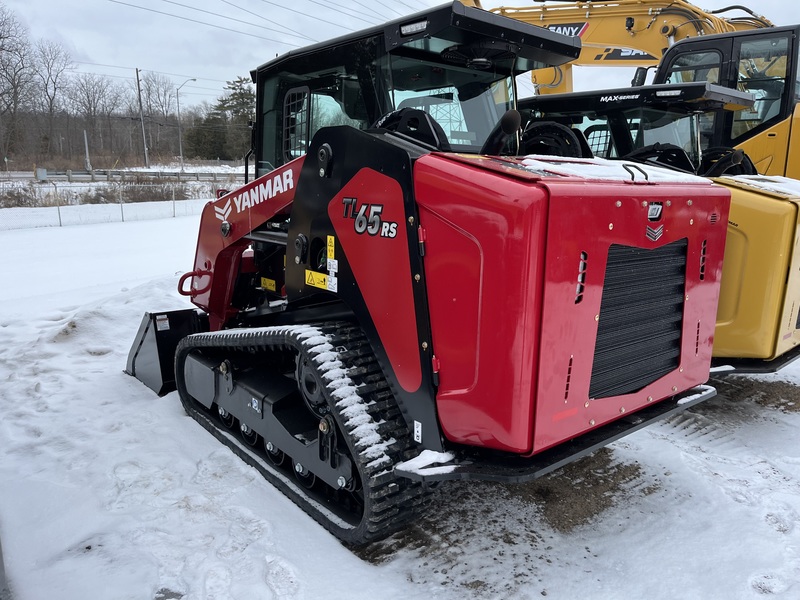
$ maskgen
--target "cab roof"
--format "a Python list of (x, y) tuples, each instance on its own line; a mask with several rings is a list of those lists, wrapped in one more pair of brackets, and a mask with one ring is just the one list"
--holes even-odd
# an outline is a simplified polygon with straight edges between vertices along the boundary
[(518, 74), (546, 66), (556, 66), (576, 59), (580, 55), (581, 45), (580, 38), (562, 35), (543, 28), (477, 8), (467, 7), (457, 0), (451, 3), (403, 17), (384, 24), (288, 52), (262, 65), (250, 73), (255, 82), (256, 74), (279, 70), (291, 70), (293, 61), (305, 62), (332, 49), (370, 38), (382, 38), (386, 53), (392, 53), (404, 48), (420, 50), (429, 55), (436, 54), (442, 56), (444, 51), (455, 47), (474, 50), (478, 54), (486, 51), (508, 49), (514, 56), (513, 70)]

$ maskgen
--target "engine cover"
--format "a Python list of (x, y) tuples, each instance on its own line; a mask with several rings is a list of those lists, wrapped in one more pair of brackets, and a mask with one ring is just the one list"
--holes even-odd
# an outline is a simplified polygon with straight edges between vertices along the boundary
[(595, 159), (498, 158), (432, 155), (420, 158), (415, 165), (415, 188), (427, 244), (425, 264), (434, 352), (440, 366), (437, 405), (442, 429), (449, 441), (527, 454), (539, 452), (708, 380), (730, 195), (728, 191), (703, 179), (663, 170)]

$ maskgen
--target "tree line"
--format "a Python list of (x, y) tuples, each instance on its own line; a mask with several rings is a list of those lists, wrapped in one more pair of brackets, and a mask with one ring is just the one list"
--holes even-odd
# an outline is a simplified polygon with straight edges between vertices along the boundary
[[(94, 169), (144, 165), (144, 141), (152, 163), (171, 163), (179, 156), (178, 98), (175, 83), (169, 78), (153, 72), (141, 72), (139, 87), (135, 78), (122, 83), (104, 75), (77, 72), (69, 53), (63, 46), (46, 39), (32, 40), (27, 30), (6, 6), (0, 3), (0, 161), (0, 169), (27, 170), (35, 165), (53, 169), (85, 169), (85, 144), (89, 150), (89, 161)], [(254, 115), (255, 95), (249, 78), (238, 77), (227, 83), (222, 96), (213, 103), (205, 102), (195, 107), (180, 106), (183, 154), (186, 159), (223, 160), (240, 160), (249, 149), (250, 137), (248, 122)], [(141, 94), (142, 114), (140, 118), (139, 89)]]

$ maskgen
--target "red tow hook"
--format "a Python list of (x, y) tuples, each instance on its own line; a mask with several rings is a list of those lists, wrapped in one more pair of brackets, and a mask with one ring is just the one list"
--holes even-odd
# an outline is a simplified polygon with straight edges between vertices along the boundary
[[(210, 286), (210, 273), (206, 272), (191, 271), (182, 275), (179, 280), (178, 285), (178, 293), (183, 296), (190, 296), (204, 293)], [(192, 289), (191, 286), (189, 290), (184, 289), (186, 280), (192, 277), (201, 277), (203, 276), (208, 276), (209, 280), (208, 284), (202, 288)]]

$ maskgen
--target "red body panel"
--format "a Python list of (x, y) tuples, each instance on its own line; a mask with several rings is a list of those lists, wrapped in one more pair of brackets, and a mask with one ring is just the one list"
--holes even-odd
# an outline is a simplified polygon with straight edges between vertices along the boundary
[[(416, 392), (421, 385), (422, 377), (409, 252), (409, 244), (405, 214), (403, 192), (397, 181), (372, 169), (361, 169), (328, 205), (328, 214), (354, 278), (378, 333), (392, 367), (402, 388), (409, 392)], [(382, 226), (374, 233), (356, 231), (356, 222), (353, 216), (364, 205), (381, 208), (380, 217)], [(357, 202), (352, 212), (344, 198)]]
[[(287, 212), (292, 203), (304, 158), (301, 157), (206, 205), (202, 213), (195, 259), (194, 270), (190, 273), (192, 281), (189, 293), (194, 304), (209, 313), (210, 326), (212, 330), (219, 329), (236, 310), (231, 306), (231, 298), (243, 251), (248, 245), (243, 238), (257, 227), (279, 213)], [(224, 221), (231, 225), (229, 236), (222, 235), (221, 226)]]
[[(636, 184), (558, 176), (531, 176), (529, 171), (512, 178), (500, 173), (506, 169), (482, 170), (482, 159), (456, 161), (432, 154), (416, 161), (415, 184), (421, 224), (427, 232), (426, 274), (434, 351), (441, 364), (437, 403), (442, 429), (450, 441), (528, 454), (543, 450), (708, 379), (729, 199), (729, 193), (706, 182), (671, 184)], [(683, 238), (688, 238), (686, 285), (680, 367), (634, 393), (593, 400), (588, 394), (608, 250), (611, 243), (644, 248), (659, 247)], [(648, 203), (661, 201), (663, 234), (655, 243), (647, 238)], [(577, 278), (582, 251), (589, 256), (582, 302), (575, 304)], [(704, 275), (700, 280), (701, 246), (706, 240)]]
[(427, 236), (425, 264), (434, 352), (440, 363), (440, 385), (437, 398), (440, 423), (448, 440), (521, 452), (530, 446), (534, 391), (532, 387), (537, 378), (544, 258), (544, 239), (549, 200), (545, 189), (449, 160), (426, 155), (415, 164), (415, 186), (421, 224)]

